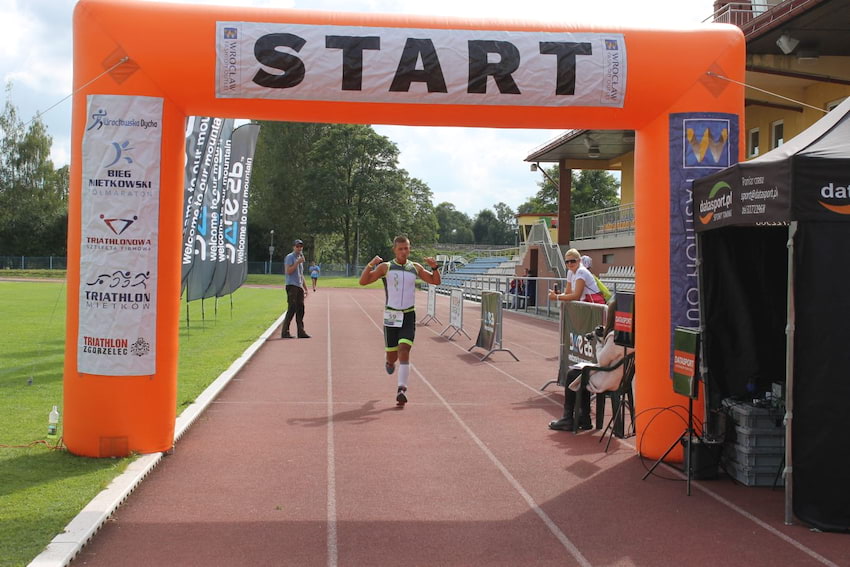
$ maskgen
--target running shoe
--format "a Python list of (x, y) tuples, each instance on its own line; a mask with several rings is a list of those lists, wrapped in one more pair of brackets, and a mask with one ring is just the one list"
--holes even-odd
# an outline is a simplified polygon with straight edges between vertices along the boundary
[(395, 369), (395, 364), (393, 363), (385, 362), (385, 369), (388, 375), (389, 374), (393, 374)]
[(407, 388), (401, 385), (398, 389), (396, 400), (398, 406), (402, 407), (406, 404), (408, 400), (405, 393), (406, 393)]

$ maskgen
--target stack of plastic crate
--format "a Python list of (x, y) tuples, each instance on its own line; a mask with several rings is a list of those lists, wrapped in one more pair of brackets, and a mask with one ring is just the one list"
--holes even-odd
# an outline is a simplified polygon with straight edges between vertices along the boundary
[(723, 400), (722, 404), (734, 424), (734, 430), (728, 429), (721, 462), (728, 474), (743, 484), (749, 486), (780, 486), (784, 484), (783, 479), (780, 473), (784, 462), (785, 428), (783, 423), (784, 409), (772, 407), (763, 407), (730, 399)]

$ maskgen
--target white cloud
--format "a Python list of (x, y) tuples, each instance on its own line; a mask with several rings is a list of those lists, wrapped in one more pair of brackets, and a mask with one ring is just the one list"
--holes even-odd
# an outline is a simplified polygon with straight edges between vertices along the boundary
[[(376, 128), (396, 142), (401, 150), (401, 166), (431, 186), (435, 204), (446, 200), (470, 215), (501, 201), (515, 208), (538, 190), (539, 174), (532, 174), (522, 160), (530, 151), (561, 131), (547, 131), (381, 126)], [(525, 0), (520, 3), (495, 2), (490, 0), (246, 0), (178, 0), (184, 3), (271, 8), (428, 15), (440, 17), (547, 22), (551, 24), (585, 24), (610, 27), (665, 27), (698, 23), (712, 13), (712, 0), (643, 0)], [(0, 78), (13, 81), (12, 101), (25, 121), (55, 104), (72, 91), (72, 36), (71, 23), (75, 0), (0, 0), (0, 20), (4, 25), (4, 48), (0, 52)], [(51, 155), (56, 166), (66, 164), (70, 158), (70, 103), (68, 99), (42, 117), (55, 142)]]
[(482, 128), (442, 128), (387, 126), (375, 126), (378, 132), (396, 142), (401, 151), (400, 166), (408, 171), (411, 176), (424, 180), (434, 193), (433, 203), (450, 202), (458, 209), (472, 216), (485, 208), (490, 208), (498, 202), (504, 202), (514, 209), (538, 191), (539, 174), (533, 174), (524, 159), (533, 148), (561, 133), (561, 130), (513, 130)]

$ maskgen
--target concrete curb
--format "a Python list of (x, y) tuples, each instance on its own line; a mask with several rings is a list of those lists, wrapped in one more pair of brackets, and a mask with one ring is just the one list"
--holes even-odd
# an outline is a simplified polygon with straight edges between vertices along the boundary
[[(66, 567), (141, 482), (162, 460), (164, 453), (155, 453), (142, 456), (130, 464), (126, 470), (112, 481), (108, 487), (95, 496), (65, 528), (62, 533), (53, 538), (43, 551), (29, 563), (29, 567)], [(194, 422), (253, 356), (283, 321), (285, 314), (282, 315), (237, 359), (202, 392), (195, 401), (178, 416), (175, 423), (175, 444)]]

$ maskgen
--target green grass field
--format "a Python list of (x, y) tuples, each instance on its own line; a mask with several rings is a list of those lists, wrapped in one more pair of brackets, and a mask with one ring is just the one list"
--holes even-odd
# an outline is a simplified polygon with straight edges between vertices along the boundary
[[(0, 310), (4, 320), (0, 330), (0, 567), (25, 566), (100, 491), (131, 462), (132, 457), (121, 459), (96, 459), (76, 457), (63, 450), (54, 450), (44, 444), (33, 444), (46, 439), (48, 413), (53, 405), (62, 406), (62, 372), (65, 325), (65, 281), (56, 279), (40, 282), (18, 282), (0, 281)], [(230, 298), (219, 299), (216, 313), (215, 300), (205, 300), (203, 316), (200, 301), (191, 302), (187, 329), (185, 310), (181, 318), (177, 410), (178, 414), (247, 348), (286, 308), (281, 276), (270, 276), (269, 287), (242, 287)], [(357, 287), (357, 278), (321, 278), (319, 287)]]

